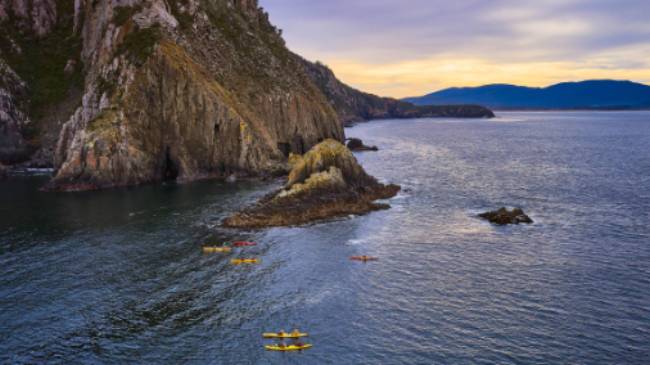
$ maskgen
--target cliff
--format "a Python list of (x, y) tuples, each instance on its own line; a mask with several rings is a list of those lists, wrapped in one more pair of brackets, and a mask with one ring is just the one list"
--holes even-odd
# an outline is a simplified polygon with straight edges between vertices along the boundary
[(494, 118), (493, 112), (486, 108), (476, 105), (457, 105), (417, 106), (412, 103), (391, 98), (381, 97), (354, 89), (338, 80), (332, 71), (326, 66), (318, 62), (314, 63), (302, 59), (303, 64), (309, 76), (323, 92), (332, 106), (337, 112), (342, 123), (347, 124), (371, 119), (444, 117), (461, 118)]
[[(287, 50), (277, 29), (269, 23), (267, 14), (253, 0), (112, 1), (108, 0), (76, 1), (51, 0), (15, 1), (0, 1), (2, 59), (7, 62), (3, 76), (18, 79), (1, 85), (25, 85), (24, 89), (0, 88), (0, 100), (4, 105), (2, 137), (5, 162), (13, 163), (26, 160), (39, 153), (50, 158), (57, 172), (48, 188), (74, 190), (133, 185), (172, 179), (186, 181), (209, 177), (223, 177), (231, 174), (264, 175), (287, 171), (286, 158), (291, 152), (302, 153), (325, 138), (344, 140), (344, 135), (336, 114), (320, 91), (301, 69), (300, 59)], [(54, 142), (42, 137), (52, 133), (57, 135)], [(54, 113), (69, 106), (68, 113)], [(47, 79), (33, 75), (34, 70)], [(53, 43), (66, 45), (58, 48)]]
[(272, 175), (288, 172), (287, 158), (290, 153), (302, 154), (324, 139), (345, 140), (342, 122), (373, 118), (443, 116), (490, 116), (490, 112), (479, 107), (416, 107), (411, 104), (359, 92), (339, 82), (327, 68), (306, 61), (288, 50), (280, 34), (255, 0), (0, 0), (0, 162), (12, 166), (54, 167), (56, 174), (46, 188), (54, 190), (82, 190), (134, 185), (168, 180), (187, 181), (211, 177)]

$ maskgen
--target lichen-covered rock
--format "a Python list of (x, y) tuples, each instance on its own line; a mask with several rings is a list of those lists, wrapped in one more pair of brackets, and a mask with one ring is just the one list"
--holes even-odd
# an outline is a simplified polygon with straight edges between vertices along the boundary
[(322, 142), (315, 146), (303, 156), (294, 162), (292, 169), (289, 174), (287, 183), (285, 187), (289, 188), (298, 183), (302, 183), (315, 173), (326, 171), (331, 167), (336, 167), (342, 172), (345, 182), (353, 187), (367, 186), (376, 184), (376, 180), (365, 172), (352, 153), (341, 143), (335, 140), (330, 139)]
[(361, 139), (355, 138), (349, 138), (347, 142), (347, 147), (352, 151), (378, 151), (378, 147), (376, 146), (369, 146), (365, 145)]
[(497, 210), (479, 214), (479, 218), (480, 217), (498, 225), (517, 224), (523, 223), (528, 224), (533, 223), (533, 220), (523, 212), (523, 210), (519, 208), (515, 208), (511, 211), (504, 207), (503, 207)]
[(354, 214), (363, 214), (376, 210), (390, 208), (387, 204), (374, 203), (379, 199), (387, 199), (396, 195), (400, 188), (396, 185), (385, 185), (368, 175), (358, 163), (352, 153), (342, 143), (332, 140), (327, 140), (315, 146), (301, 158), (294, 157), (294, 165), (284, 188), (265, 197), (252, 207), (227, 218), (223, 223), (225, 227), (240, 228), (259, 228), (264, 227), (298, 225), (320, 220)]

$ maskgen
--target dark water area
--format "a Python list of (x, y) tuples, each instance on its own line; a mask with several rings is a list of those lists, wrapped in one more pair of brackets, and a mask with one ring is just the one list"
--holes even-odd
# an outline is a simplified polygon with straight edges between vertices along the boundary
[[(644, 364), (650, 356), (650, 112), (508, 112), (492, 120), (390, 120), (361, 124), (345, 132), (381, 149), (356, 155), (369, 172), (384, 181), (401, 184), (404, 190), (389, 202), (393, 209), (302, 227), (243, 232), (218, 228), (220, 219), (280, 185), (280, 181), (149, 186), (131, 189), (68, 194), (38, 192), (44, 177), (21, 177), (0, 183), (0, 363), (83, 363), (342, 364), (543, 364)], [(309, 332), (313, 348), (300, 353), (265, 352), (261, 332), (296, 328)], [(476, 218), (478, 212), (502, 206), (521, 206), (536, 222), (531, 226), (495, 227)], [(254, 240), (260, 245), (226, 254), (202, 254), (203, 244), (234, 240)], [(231, 257), (260, 257), (260, 265), (231, 266)], [(358, 254), (378, 256), (381, 260), (364, 264), (347, 259)]]

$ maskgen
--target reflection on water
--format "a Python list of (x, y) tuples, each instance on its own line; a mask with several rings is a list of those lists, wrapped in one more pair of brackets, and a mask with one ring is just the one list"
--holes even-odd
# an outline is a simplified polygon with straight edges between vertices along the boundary
[[(632, 113), (507, 113), (494, 120), (442, 120), (376, 121), (347, 130), (347, 134), (379, 146), (381, 151), (357, 154), (366, 169), (380, 179), (401, 184), (404, 190), (390, 202), (392, 209), (363, 216), (300, 227), (240, 232), (218, 228), (220, 219), (278, 186), (279, 182), (227, 184), (208, 182), (72, 194), (44, 193), (36, 191), (45, 178), (24, 178), (0, 183), (0, 362), (19, 363), (60, 362), (216, 363), (364, 363), (644, 363), (650, 338), (650, 227), (650, 186), (646, 183), (650, 174), (650, 113)], [(297, 328), (309, 332), (313, 349), (300, 353), (284, 354), (264, 351), (261, 332)], [(474, 218), (478, 212), (501, 206), (521, 206), (537, 222), (532, 226), (496, 227)], [(232, 253), (203, 254), (203, 245), (238, 240), (257, 241), (259, 246), (233, 249)], [(258, 265), (230, 265), (231, 258), (261, 257)], [(349, 261), (350, 256), (363, 254), (380, 257), (380, 261), (364, 263)]]

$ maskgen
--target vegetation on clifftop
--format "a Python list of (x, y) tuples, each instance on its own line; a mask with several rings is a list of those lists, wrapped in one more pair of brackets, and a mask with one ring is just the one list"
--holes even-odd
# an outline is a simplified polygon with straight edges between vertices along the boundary
[(158, 25), (142, 29), (136, 27), (136, 28), (127, 34), (124, 40), (117, 49), (117, 55), (126, 54), (133, 63), (137, 65), (142, 65), (154, 51), (155, 47), (162, 37), (162, 31)]

